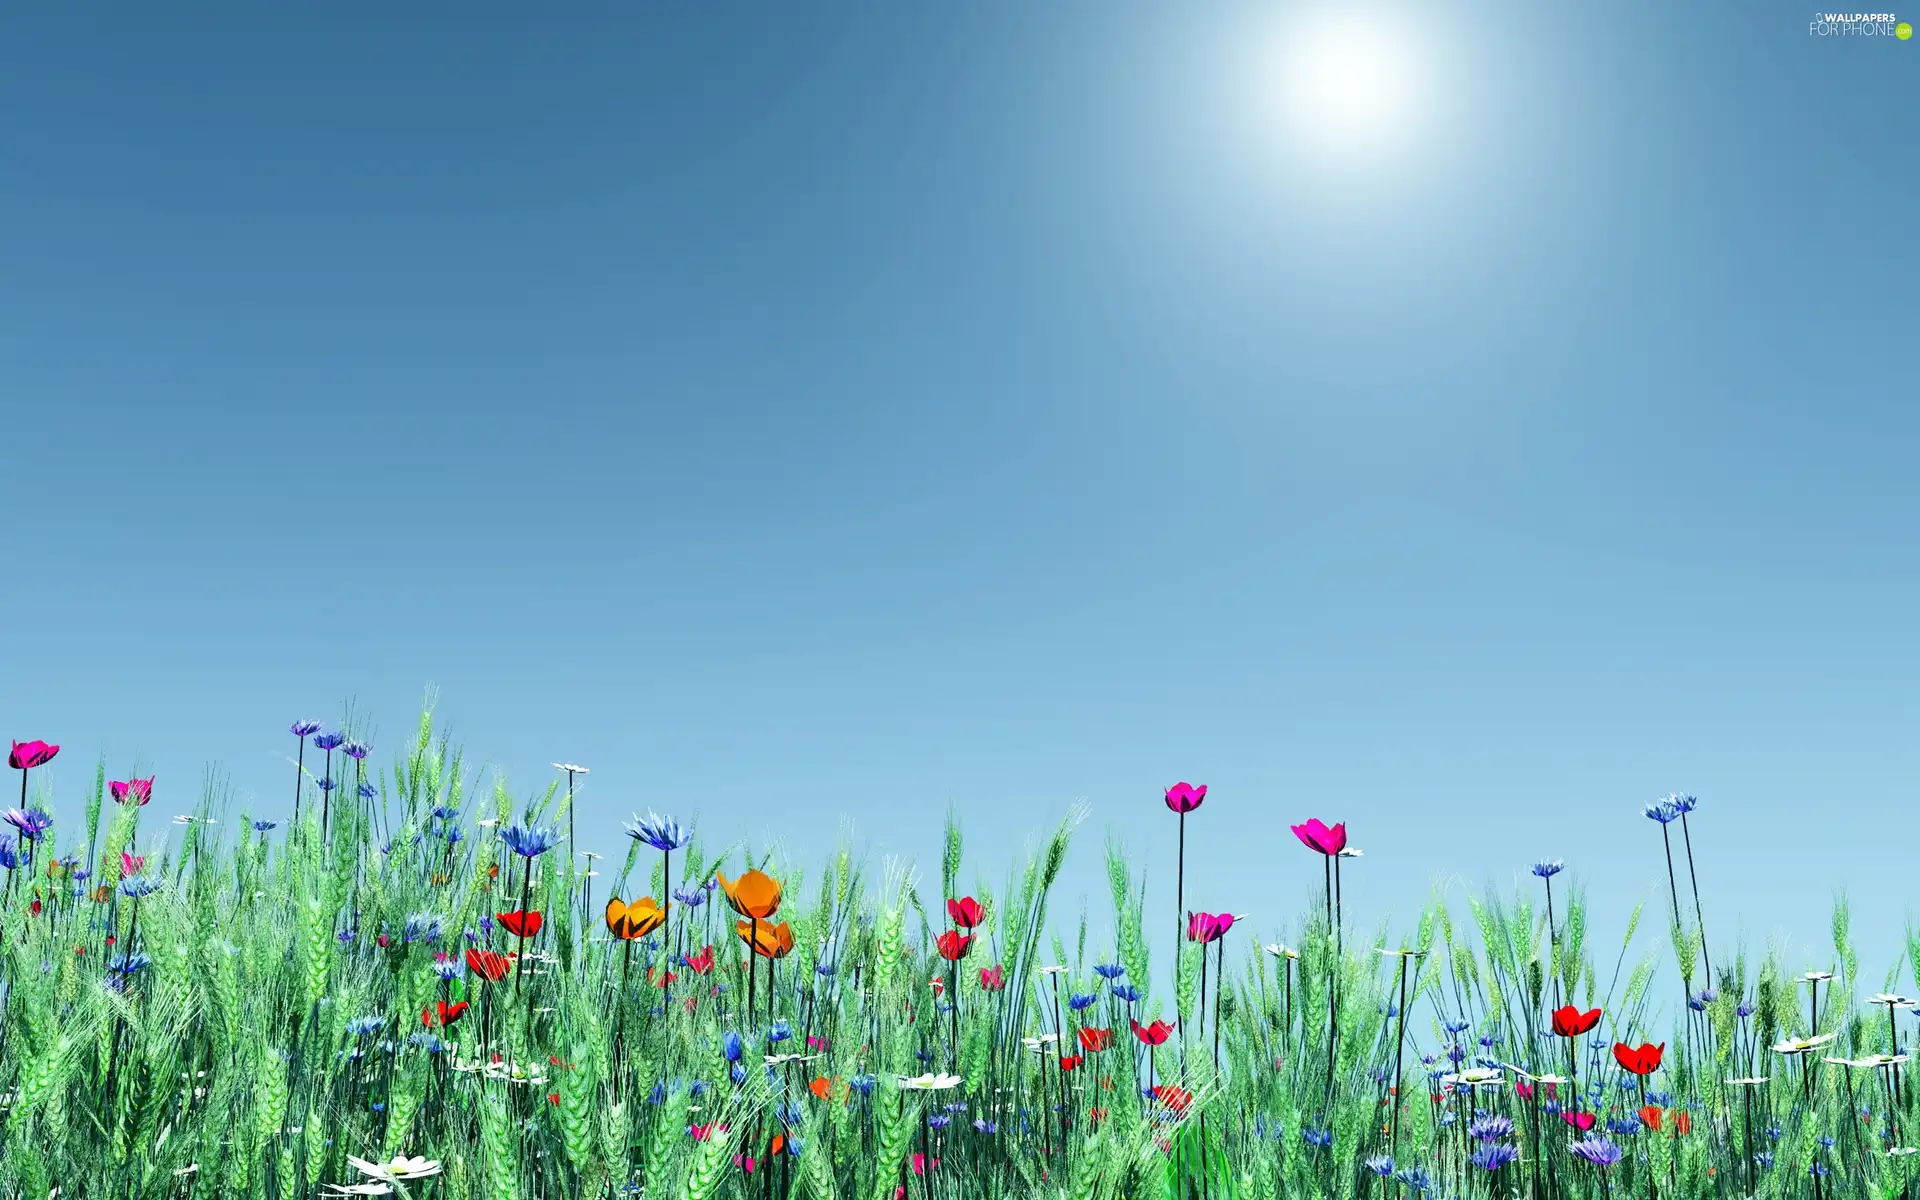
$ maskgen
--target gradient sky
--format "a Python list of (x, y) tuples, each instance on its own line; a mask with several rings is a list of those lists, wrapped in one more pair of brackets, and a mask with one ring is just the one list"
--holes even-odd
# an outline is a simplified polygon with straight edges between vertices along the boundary
[(1097, 851), (1110, 830), (1154, 878), (1149, 910), (1170, 916), (1174, 826), (1159, 793), (1178, 779), (1212, 787), (1189, 836), (1190, 905), (1250, 914), (1265, 938), (1314, 900), (1320, 866), (1285, 830), (1307, 816), (1346, 820), (1365, 854), (1344, 887), (1350, 915), (1407, 929), (1433, 885), (1511, 887), (1535, 857), (1561, 855), (1590, 894), (1603, 970), (1634, 900), (1664, 903), (1665, 871), (1645, 802), (1690, 790), (1709, 934), (1791, 941), (1790, 966), (1826, 965), (1830, 898), (1847, 887), (1871, 986), (1892, 966), (1911, 906), (1917, 659), (1915, 347), (1920, 41), (1810, 38), (1803, 4), (1429, 5), (1397, 20), (1426, 65), (1408, 135), (1372, 155), (1309, 154), (1275, 119), (1288, 5), (1235, 3), (846, 3), (604, 5), (32, 6), (0, 19), (0, 401), (6, 421), (3, 733), (66, 747), (44, 778), (70, 831), (95, 764), (158, 775), (154, 811), (186, 811), (212, 767), (257, 816), (289, 809), (293, 718), (358, 713), (384, 764), (405, 747), (429, 683), (457, 740), (530, 796), (558, 758), (587, 764), (582, 829), (617, 854), (622, 818), (651, 807), (812, 858), (850, 821), (870, 854), (915, 855), (936, 890), (941, 815), (963, 813), (972, 873), (993, 879), (1078, 796), (1092, 803), (1056, 912), (1090, 892), (1096, 944), (1110, 925)]

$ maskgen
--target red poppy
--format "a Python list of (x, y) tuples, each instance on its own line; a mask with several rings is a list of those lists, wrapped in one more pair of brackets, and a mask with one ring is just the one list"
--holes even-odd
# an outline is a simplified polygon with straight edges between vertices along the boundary
[(979, 973), (982, 990), (997, 992), (1005, 989), (1006, 983), (1004, 968), (997, 964), (991, 968), (980, 968)]
[(557, 1105), (560, 1103), (561, 1097), (559, 1092), (551, 1092), (547, 1097), (552, 1104)]
[(1106, 1050), (1110, 1044), (1113, 1030), (1109, 1028), (1084, 1027), (1078, 1031), (1078, 1040), (1083, 1049), (1090, 1052), (1098, 1052)]
[(947, 904), (948, 911), (954, 925), (962, 929), (972, 929), (981, 924), (984, 918), (984, 907), (971, 896), (958, 899), (948, 899)]
[(1602, 1014), (1601, 1009), (1596, 1008), (1583, 1013), (1569, 1005), (1554, 1011), (1552, 1015), (1552, 1029), (1555, 1034), (1564, 1037), (1577, 1037), (1590, 1031), (1596, 1026)]
[(32, 901), (29, 907), (31, 915), (37, 917), (42, 911), (42, 903), (40, 899), (36, 897)]
[(1191, 1104), (1192, 1096), (1189, 1091), (1170, 1085), (1158, 1085), (1153, 1088), (1153, 1095), (1170, 1109), (1177, 1113), (1185, 1111)]
[(516, 937), (524, 938), (537, 936), (543, 924), (543, 914), (537, 911), (531, 912), (516, 911), (496, 914), (496, 918), (501, 927)]
[(1330, 828), (1315, 817), (1300, 825), (1290, 826), (1297, 838), (1310, 849), (1327, 856), (1336, 856), (1346, 847), (1347, 837), (1344, 823), (1336, 824)]
[(1655, 1131), (1659, 1131), (1662, 1127), (1662, 1122), (1664, 1111), (1661, 1107), (1653, 1105), (1645, 1105), (1638, 1110), (1638, 1115), (1646, 1126)]
[(1132, 1031), (1139, 1040), (1146, 1045), (1157, 1046), (1165, 1043), (1175, 1029), (1174, 1025), (1157, 1019), (1149, 1026), (1143, 1026), (1136, 1020), (1130, 1020)]
[(941, 934), (937, 941), (938, 950), (941, 956), (947, 960), (956, 962), (965, 957), (971, 946), (973, 939), (966, 935), (950, 930)]
[(470, 970), (490, 982), (498, 982), (506, 976), (511, 964), (508, 956), (500, 953), (476, 948), (469, 948), (466, 952), (466, 961)]
[(433, 1008), (423, 1009), (421, 1020), (425, 1028), (448, 1027), (457, 1022), (469, 1007), (469, 1003), (465, 1001), (456, 1002), (451, 1004), (441, 999)]
[(1082, 1055), (1077, 1054), (1070, 1056), (1064, 1056), (1060, 1058), (1060, 1066), (1063, 1072), (1069, 1072), (1075, 1069), (1083, 1063), (1084, 1059)]
[(1636, 1049), (1618, 1041), (1613, 1047), (1613, 1055), (1622, 1068), (1635, 1075), (1646, 1076), (1659, 1068), (1664, 1050), (1664, 1042), (1658, 1045), (1644, 1044)]
[(715, 963), (713, 946), (708, 945), (700, 953), (686, 958), (686, 965), (698, 974), (705, 975), (713, 971)]
[(1109, 1115), (1109, 1109), (1102, 1107), (1090, 1108), (1089, 1116), (1093, 1123), (1098, 1123), (1107, 1119)]
[(1675, 1112), (1676, 1135), (1685, 1135), (1690, 1133), (1690, 1114), (1684, 1110)]
[(666, 972), (663, 979), (657, 968), (649, 967), (647, 977), (650, 984), (656, 987), (664, 989), (679, 978), (678, 973)]

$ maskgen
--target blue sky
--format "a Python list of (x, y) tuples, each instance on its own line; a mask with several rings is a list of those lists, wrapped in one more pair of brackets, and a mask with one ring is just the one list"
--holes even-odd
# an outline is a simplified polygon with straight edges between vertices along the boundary
[(356, 710), (385, 762), (402, 749), (430, 683), (457, 738), (525, 795), (545, 787), (554, 758), (589, 764), (582, 823), (617, 853), (620, 819), (653, 806), (699, 822), (709, 839), (780, 837), (799, 856), (827, 850), (846, 818), (870, 852), (917, 856), (934, 882), (941, 814), (963, 813), (972, 868), (993, 878), (1077, 796), (1094, 810), (1062, 886), (1107, 920), (1097, 850), (1110, 829), (1171, 904), (1172, 824), (1158, 793), (1178, 779), (1213, 788), (1190, 831), (1189, 902), (1249, 914), (1266, 937), (1311, 902), (1320, 868), (1285, 830), (1307, 816), (1346, 820), (1367, 857), (1346, 878), (1349, 913), (1405, 928), (1435, 882), (1508, 884), (1537, 856), (1562, 856), (1592, 897), (1604, 957), (1634, 899), (1665, 893), (1657, 830), (1638, 809), (1668, 790), (1693, 791), (1709, 933), (1791, 938), (1824, 966), (1829, 898), (1848, 887), (1870, 981), (1890, 966), (1909, 907), (1916, 662), (1912, 375), (1920, 44), (1809, 37), (1805, 10), (1784, 4), (1428, 6), (1393, 17), (1427, 65), (1407, 135), (1374, 156), (1310, 154), (1272, 116), (1290, 8), (1279, 4), (835, 5), (469, 5), (22, 9), (0, 26), (0, 223), (0, 406), (6, 410), (6, 732), (66, 747), (47, 779), (68, 822), (103, 750), (113, 775), (157, 773), (155, 808), (183, 812), (211, 765), (260, 814), (287, 808), (291, 719)]

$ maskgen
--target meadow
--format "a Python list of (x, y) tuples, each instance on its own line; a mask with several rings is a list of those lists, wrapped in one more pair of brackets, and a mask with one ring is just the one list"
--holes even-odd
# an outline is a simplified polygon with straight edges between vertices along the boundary
[(1093, 926), (1052, 889), (1087, 813), (1078, 806), (992, 889), (949, 820), (937, 878), (900, 862), (792, 862), (650, 812), (629, 822), (623, 862), (576, 854), (572, 800), (585, 768), (566, 765), (537, 799), (479, 786), (431, 712), (385, 771), (362, 741), (303, 720), (279, 817), (159, 804), (155, 779), (112, 780), (101, 763), (89, 794), (70, 800), (36, 787), (58, 746), (14, 741), (21, 794), (0, 835), (0, 1194), (13, 1197), (655, 1197), (676, 1200), (977, 1200), (981, 1198), (1550, 1197), (1910, 1197), (1918, 1119), (1901, 1049), (1916, 1010), (1894, 981), (1920, 963), (1918, 944), (1872, 985), (1860, 975), (1840, 905), (1829, 962), (1714, 953), (1692, 863), (1710, 834), (1692, 797), (1672, 796), (1621, 817), (1660, 825), (1669, 890), (1653, 911), (1635, 910), (1620, 945), (1592, 945), (1577, 877), (1556, 860), (1531, 864), (1526, 887), (1421, 912), (1406, 943), (1347, 926), (1342, 909), (1346, 827), (1304, 815), (1281, 846), (1323, 877), (1325, 898), (1297, 918), (1292, 944), (1259, 944), (1183, 867), (1188, 842), (1235, 833), (1209, 827), (1204, 785), (1147, 786), (1141, 803), (1180, 849), (1174, 911), (1143, 909), (1145, 883), (1117, 844), (1104, 847), (1112, 917)]

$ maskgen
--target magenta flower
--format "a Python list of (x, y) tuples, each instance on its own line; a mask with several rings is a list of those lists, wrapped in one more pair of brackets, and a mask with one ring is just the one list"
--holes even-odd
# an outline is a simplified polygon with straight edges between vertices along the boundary
[(14, 740), (8, 763), (15, 769), (27, 770), (41, 766), (53, 759), (59, 751), (59, 745), (51, 745), (43, 741), (22, 742)]
[(1346, 847), (1347, 839), (1344, 823), (1336, 824), (1330, 828), (1315, 817), (1300, 825), (1291, 826), (1292, 832), (1310, 849), (1327, 856), (1336, 856)]
[(1211, 944), (1230, 931), (1236, 919), (1232, 914), (1209, 914), (1202, 912), (1188, 913), (1188, 940), (1202, 944)]
[(1205, 798), (1208, 789), (1206, 785), (1194, 786), (1183, 781), (1165, 790), (1165, 800), (1168, 808), (1175, 813), (1184, 814), (1195, 810), (1200, 807)]
[(153, 776), (145, 779), (133, 779), (124, 782), (116, 781), (110, 782), (109, 787), (114, 801), (123, 805), (132, 802), (137, 806), (145, 806), (150, 802), (153, 780)]

